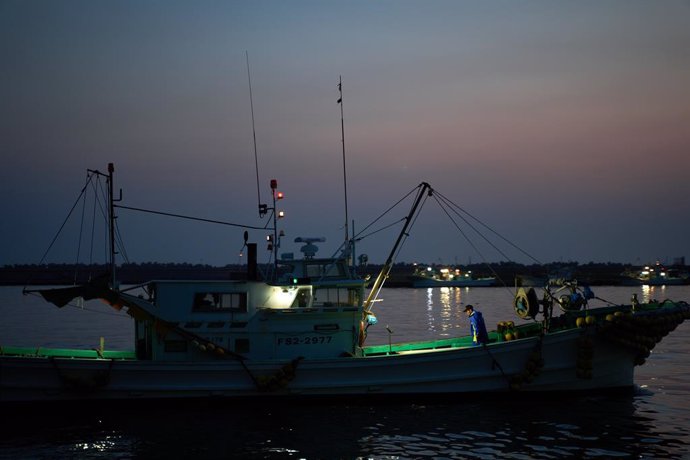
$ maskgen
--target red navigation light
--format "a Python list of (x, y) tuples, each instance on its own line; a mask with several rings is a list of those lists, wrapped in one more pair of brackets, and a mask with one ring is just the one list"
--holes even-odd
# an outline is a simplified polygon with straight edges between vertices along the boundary
[(276, 194), (276, 198), (279, 200), (284, 198), (284, 196), (283, 192), (277, 192)]

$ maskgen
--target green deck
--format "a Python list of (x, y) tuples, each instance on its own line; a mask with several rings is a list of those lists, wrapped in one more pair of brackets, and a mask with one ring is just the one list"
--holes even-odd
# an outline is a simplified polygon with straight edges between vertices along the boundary
[[(376, 345), (364, 347), (363, 352), (364, 356), (376, 356), (388, 354), (422, 350), (434, 350), (452, 348), (461, 348), (474, 346), (471, 336), (453, 338), (418, 342), (400, 343), (388, 345)], [(520, 338), (524, 338), (536, 336), (540, 334), (542, 328), (540, 323), (532, 323), (528, 324), (515, 326), (513, 329), (520, 332)], [(489, 343), (495, 343), (505, 341), (504, 335), (496, 331), (492, 331), (488, 333), (489, 337)]]
[(113, 351), (105, 350), (101, 352), (95, 349), (88, 350), (86, 349), (65, 349), (47, 348), (41, 347), (37, 348), (25, 347), (0, 347), (0, 356), (34, 357), (51, 358), (49, 357), (62, 358), (87, 359), (124, 360), (135, 360), (136, 356), (134, 351)]

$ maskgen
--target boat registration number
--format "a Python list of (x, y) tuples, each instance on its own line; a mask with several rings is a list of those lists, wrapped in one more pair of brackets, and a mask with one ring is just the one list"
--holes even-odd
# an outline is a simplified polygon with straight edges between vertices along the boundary
[(295, 337), (277, 338), (277, 345), (281, 346), (282, 345), (288, 346), (295, 345), (312, 345), (327, 344), (331, 342), (332, 338), (331, 336), (309, 336), (305, 337)]

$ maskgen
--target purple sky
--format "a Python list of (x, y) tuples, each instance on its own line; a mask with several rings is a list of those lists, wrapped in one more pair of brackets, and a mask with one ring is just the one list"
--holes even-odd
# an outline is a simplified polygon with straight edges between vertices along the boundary
[[(116, 188), (123, 188), (124, 204), (253, 225), (263, 225), (256, 212), (256, 186), (245, 50), (250, 57), (262, 195), (267, 197), (269, 179), (276, 178), (286, 195), (283, 251), (299, 251), (295, 236), (326, 236), (321, 254), (332, 253), (343, 238), (342, 154), (337, 82), (343, 78), (350, 217), (360, 229), (423, 180), (542, 261), (605, 261), (643, 263), (690, 255), (690, 5), (685, 1), (329, 1), (185, 2), (163, 1), (0, 1), (0, 150), (3, 162), (0, 171), (0, 264), (38, 263), (81, 188), (87, 168), (105, 170), (108, 161), (116, 163)], [(119, 224), (131, 260), (224, 264), (237, 262), (243, 230), (186, 223), (120, 211)], [(502, 260), (495, 252), (476, 253), (430, 202), (399, 256), (400, 261), (463, 263)], [(375, 262), (383, 261), (396, 235), (390, 232), (362, 242), (358, 249)], [(73, 262), (76, 250), (72, 240), (56, 247), (47, 260)], [(252, 231), (251, 240), (262, 241), (266, 233)], [(512, 251), (508, 254), (518, 262), (531, 262)]]

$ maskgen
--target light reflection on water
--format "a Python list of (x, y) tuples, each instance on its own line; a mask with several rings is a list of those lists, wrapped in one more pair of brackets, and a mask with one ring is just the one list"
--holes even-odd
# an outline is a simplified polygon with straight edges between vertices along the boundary
[(565, 458), (686, 458), (690, 447), (688, 426), (663, 426), (663, 415), (652, 411), (640, 413), (638, 406), (651, 396), (638, 394), (634, 396), (582, 397), (562, 400), (546, 399), (529, 399), (516, 395), (511, 399), (436, 402), (432, 403), (386, 403), (378, 405), (319, 405), (311, 404), (252, 408), (204, 403), (196, 407), (171, 405), (153, 410), (134, 410), (88, 415), (79, 419), (69, 414), (45, 413), (33, 420), (22, 420), (6, 432), (7, 438), (0, 442), (0, 458), (48, 457), (53, 458), (164, 458), (415, 458), (542, 459)]
[[(245, 408), (204, 402), (198, 406), (173, 404), (151, 410), (102, 411), (84, 416), (64, 411), (42, 411), (13, 422), (0, 436), (0, 458), (142, 458), (157, 457), (219, 458), (228, 457), (271, 458), (396, 458), (541, 459), (564, 458), (690, 458), (690, 357), (686, 348), (690, 338), (690, 323), (685, 322), (660, 343), (644, 366), (636, 368), (637, 392), (631, 396), (536, 399), (517, 394), (497, 400), (493, 398), (433, 402), (407, 401), (379, 404), (364, 402), (360, 405), (321, 405), (307, 404)], [(462, 308), (470, 302), (482, 311), (490, 329), (499, 321), (517, 319), (511, 309), (512, 300), (503, 288), (439, 288), (435, 289), (384, 289), (384, 301), (375, 305), (379, 324), (370, 328), (369, 343), (388, 343), (387, 323), (394, 332), (393, 340), (414, 340), (468, 333), (468, 324)], [(22, 297), (19, 288), (0, 288), (0, 345), (96, 346), (101, 335), (114, 348), (130, 348), (133, 334), (130, 318), (110, 315), (114, 310), (96, 303), (86, 310), (53, 308), (40, 299)], [(628, 302), (633, 292), (641, 299), (690, 299), (690, 286), (664, 288), (614, 287), (594, 288), (597, 296), (615, 303)]]

